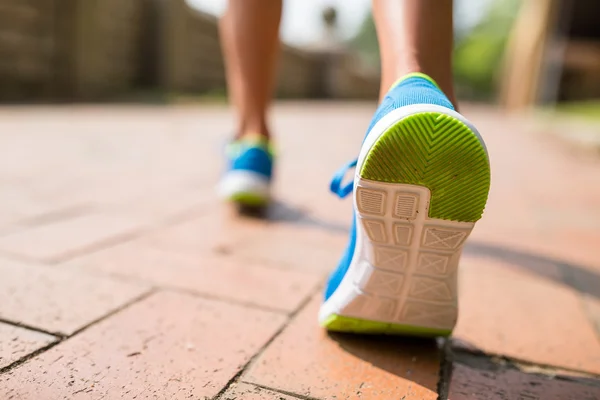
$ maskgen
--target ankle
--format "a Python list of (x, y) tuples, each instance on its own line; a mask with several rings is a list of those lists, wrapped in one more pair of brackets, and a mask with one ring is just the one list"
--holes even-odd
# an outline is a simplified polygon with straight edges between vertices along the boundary
[(251, 137), (255, 138), (259, 138), (265, 140), (269, 140), (271, 137), (270, 130), (265, 120), (260, 120), (255, 122), (242, 122), (238, 128), (237, 132), (236, 139), (247, 138)]
[(399, 70), (399, 73), (395, 75), (393, 80), (388, 79), (382, 80), (380, 89), (381, 93), (380, 97), (380, 101), (384, 98), (388, 91), (390, 90), (401, 81), (411, 75), (417, 76), (421, 75), (425, 79), (431, 80), (444, 94), (458, 112), (458, 104), (455, 96), (454, 85), (451, 75), (450, 77), (437, 73), (428, 72), (421, 68), (413, 68), (411, 69), (405, 69)]
[(252, 139), (270, 141), (271, 137), (269, 133), (265, 131), (255, 131), (246, 130), (242, 131), (237, 131), (239, 132), (235, 137), (236, 140), (247, 139)]

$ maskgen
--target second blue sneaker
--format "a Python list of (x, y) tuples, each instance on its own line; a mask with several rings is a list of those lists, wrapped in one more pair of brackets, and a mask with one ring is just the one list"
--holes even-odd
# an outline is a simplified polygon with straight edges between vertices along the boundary
[(227, 163), (226, 170), (219, 183), (219, 191), (222, 198), (244, 206), (264, 206), (269, 202), (272, 177), (273, 173), (273, 153), (268, 141), (261, 136), (244, 138), (231, 142), (226, 149), (226, 159)]
[[(448, 336), (457, 321), (457, 269), (463, 246), (476, 221), (481, 218), (487, 200), (490, 183), (490, 166), (484, 142), (475, 127), (454, 109), (451, 103), (431, 78), (422, 74), (410, 74), (394, 85), (378, 109), (368, 130), (357, 160), (342, 168), (332, 181), (331, 190), (341, 197), (353, 194), (354, 214), (348, 246), (337, 268), (330, 277), (319, 315), (320, 322), (327, 330), (364, 333), (379, 333), (424, 336)], [(354, 166), (356, 172), (352, 182), (344, 186), (342, 182), (345, 172)]]

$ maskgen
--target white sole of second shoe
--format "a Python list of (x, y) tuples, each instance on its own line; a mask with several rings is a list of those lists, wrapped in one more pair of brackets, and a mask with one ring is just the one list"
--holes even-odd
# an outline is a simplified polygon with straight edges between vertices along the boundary
[(267, 178), (259, 174), (254, 173), (250, 171), (230, 171), (224, 176), (219, 184), (218, 190), (220, 197), (224, 199), (242, 203), (266, 203), (270, 197), (270, 184)]

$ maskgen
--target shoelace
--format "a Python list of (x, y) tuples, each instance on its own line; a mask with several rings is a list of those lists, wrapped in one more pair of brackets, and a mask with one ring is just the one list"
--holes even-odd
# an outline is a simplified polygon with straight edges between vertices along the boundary
[(345, 165), (337, 171), (334, 175), (332, 180), (330, 184), (330, 188), (331, 192), (335, 194), (341, 198), (344, 198), (353, 191), (354, 179), (353, 179), (348, 183), (342, 186), (342, 182), (347, 174), (348, 170), (353, 169), (357, 164), (357, 160), (354, 160), (349, 163)]

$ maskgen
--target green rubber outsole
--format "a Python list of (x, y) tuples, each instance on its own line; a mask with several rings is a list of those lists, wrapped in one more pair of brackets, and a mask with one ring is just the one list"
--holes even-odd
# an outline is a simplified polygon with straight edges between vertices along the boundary
[(232, 202), (242, 206), (255, 207), (262, 207), (268, 205), (268, 198), (251, 193), (237, 193), (231, 196), (227, 199)]
[(322, 323), (322, 326), (329, 331), (336, 332), (340, 332), (364, 334), (381, 334), (418, 337), (445, 337), (450, 336), (452, 330), (431, 328), (372, 321), (333, 314), (326, 321)]
[(455, 117), (440, 112), (421, 112), (404, 118), (388, 129), (377, 141), (369, 151), (359, 173), (362, 178), (377, 181), (393, 183), (412, 184), (427, 187), (431, 193), (429, 218), (468, 222), (474, 222), (480, 219), (484, 210), (490, 188), (490, 165), (484, 145), (468, 126)]

